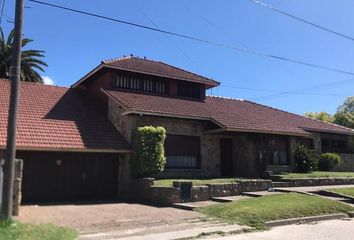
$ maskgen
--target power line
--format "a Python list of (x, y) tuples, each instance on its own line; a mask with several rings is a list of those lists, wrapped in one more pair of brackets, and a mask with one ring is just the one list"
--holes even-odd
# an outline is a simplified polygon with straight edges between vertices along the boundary
[[(199, 68), (200, 68), (199, 64), (196, 63), (184, 50), (180, 47), (167, 35), (166, 34), (165, 38), (171, 42), (173, 46), (175, 46), (178, 51), (188, 60), (194, 65)], [(137, 6), (140, 12), (154, 27), (159, 28), (159, 27), (144, 11), (138, 6)]]
[[(259, 100), (270, 99), (276, 97), (287, 95), (295, 95), (300, 93), (303, 91), (310, 91), (314, 89), (319, 90), (323, 90), (330, 87), (336, 86), (339, 84), (351, 82), (353, 82), (354, 79), (352, 78), (339, 81), (338, 81), (325, 84), (315, 85), (305, 88), (294, 90), (281, 92), (281, 93), (272, 94), (264, 96), (253, 98), (250, 100)], [(326, 95), (328, 94), (323, 94)]]
[[(280, 94), (289, 93), (289, 91), (282, 91), (278, 90), (266, 89), (252, 88), (235, 86), (225, 85), (221, 85), (218, 87), (225, 88), (231, 88), (241, 90), (250, 91), (261, 92), (278, 93)], [(345, 96), (347, 95), (339, 94), (335, 94), (317, 93), (312, 93), (300, 92), (296, 92), (291, 94), (300, 95), (310, 95), (327, 96), (332, 96), (334, 97)], [(297, 90), (295, 91), (299, 91), (301, 90)]]
[(148, 30), (161, 33), (170, 35), (195, 41), (200, 42), (207, 44), (230, 49), (240, 52), (245, 52), (251, 54), (274, 59), (298, 64), (314, 68), (330, 71), (354, 76), (354, 73), (347, 71), (339, 69), (328, 67), (306, 62), (300, 61), (285, 57), (258, 52), (247, 48), (241, 48), (229, 45), (222, 43), (214, 42), (207, 40), (195, 37), (173, 32), (166, 30), (160, 29), (139, 24), (118, 19), (84, 11), (66, 7), (36, 0), (30, 0), (28, 1), (47, 6), (64, 10), (94, 17), (111, 21), (131, 26)]
[(298, 17), (282, 10), (276, 8), (272, 6), (266, 4), (257, 0), (248, 0), (250, 1), (257, 4), (261, 6), (269, 9), (273, 11), (291, 18), (301, 22), (307, 24), (311, 26), (336, 35), (349, 40), (354, 41), (354, 38), (350, 36), (346, 35), (336, 31), (320, 25), (309, 21), (305, 19)]

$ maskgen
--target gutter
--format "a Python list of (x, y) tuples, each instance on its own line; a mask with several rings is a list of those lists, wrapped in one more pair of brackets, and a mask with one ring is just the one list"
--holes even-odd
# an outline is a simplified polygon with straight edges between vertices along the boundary
[[(115, 150), (113, 149), (78, 149), (58, 148), (45, 148), (27, 147), (17, 147), (17, 150), (22, 151), (34, 151), (53, 152), (77, 152), (84, 153), (82, 152), (91, 153), (129, 153), (133, 151), (130, 149)], [(0, 150), (5, 150), (5, 147), (1, 145)]]

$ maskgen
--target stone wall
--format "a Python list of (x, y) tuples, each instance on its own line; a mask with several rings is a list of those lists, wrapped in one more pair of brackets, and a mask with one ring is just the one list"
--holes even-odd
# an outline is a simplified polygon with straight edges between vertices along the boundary
[(123, 112), (124, 114), (124, 110), (120, 105), (110, 98), (108, 98), (108, 118), (115, 127), (129, 143), (131, 143), (132, 131), (135, 127), (134, 123), (134, 119), (132, 116), (128, 115), (122, 115)]
[(220, 175), (219, 169), (220, 165), (219, 146), (219, 138), (215, 135), (205, 133), (208, 127), (207, 122), (199, 121), (195, 120), (181, 119), (177, 119), (164, 117), (144, 116), (135, 116), (135, 128), (142, 126), (163, 126), (166, 130), (167, 134), (183, 135), (192, 136), (196, 136), (200, 137), (201, 149), (201, 155), (200, 170), (189, 169), (179, 170), (166, 170), (157, 177), (189, 177), (187, 176), (196, 177), (212, 177)]
[(252, 177), (259, 176), (259, 152), (255, 140), (252, 136), (252, 134), (241, 134), (233, 136), (233, 147), (234, 173), (239, 177)]
[(154, 204), (162, 206), (169, 206), (175, 203), (183, 202), (180, 197), (180, 191), (178, 188), (170, 187), (153, 187), (154, 182), (154, 178), (146, 178), (144, 179), (136, 179), (132, 180), (130, 191), (130, 196), (129, 194), (131, 200), (145, 203)]
[(153, 184), (154, 179), (150, 178), (147, 179), (140, 179), (134, 180), (134, 184), (131, 193), (131, 197), (133, 200), (140, 201), (153, 204), (168, 206), (174, 203), (186, 202), (205, 201), (209, 200), (213, 197), (218, 197), (239, 195), (243, 192), (262, 191), (267, 190), (273, 186), (271, 180), (264, 180), (258, 179), (238, 180), (233, 183), (207, 184), (204, 186), (192, 186), (191, 191), (191, 199), (181, 199), (181, 190), (179, 181), (174, 182), (174, 187), (154, 187)]
[(298, 179), (293, 179), (281, 180), (285, 182), (275, 183), (274, 182), (273, 187), (295, 187), (310, 186), (314, 186), (335, 185), (343, 185), (354, 184), (354, 178), (308, 178), (302, 179), (304, 178), (300, 178)]

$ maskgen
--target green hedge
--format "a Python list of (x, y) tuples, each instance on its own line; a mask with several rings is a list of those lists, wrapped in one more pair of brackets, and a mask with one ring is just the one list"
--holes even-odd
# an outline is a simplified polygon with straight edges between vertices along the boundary
[(340, 156), (338, 154), (332, 153), (324, 153), (320, 155), (319, 162), (319, 166), (318, 166), (320, 171), (328, 171), (332, 169), (336, 166), (340, 164), (341, 160)]
[(146, 127), (139, 127), (136, 133), (134, 143), (134, 152), (133, 159), (134, 165), (134, 172), (139, 176), (147, 177), (152, 175), (163, 171), (166, 163), (166, 160), (164, 152), (164, 143), (166, 136), (166, 130), (162, 127), (144, 126)]

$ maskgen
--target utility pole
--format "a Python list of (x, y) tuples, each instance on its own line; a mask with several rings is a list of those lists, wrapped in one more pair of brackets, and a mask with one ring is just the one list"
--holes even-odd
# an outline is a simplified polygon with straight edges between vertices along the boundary
[(15, 24), (14, 37), (13, 44), (12, 61), (10, 69), (10, 75), (11, 87), (9, 108), (8, 119), (7, 140), (6, 151), (6, 156), (4, 170), (3, 192), (2, 207), (2, 211), (1, 213), (3, 218), (8, 219), (12, 219), (13, 199), (14, 171), (15, 160), (16, 154), (16, 138), (17, 120), (17, 116), (19, 101), (19, 95), (20, 73), (22, 38), (23, 11), (24, 5), (24, 0), (16, 0), (15, 19)]

